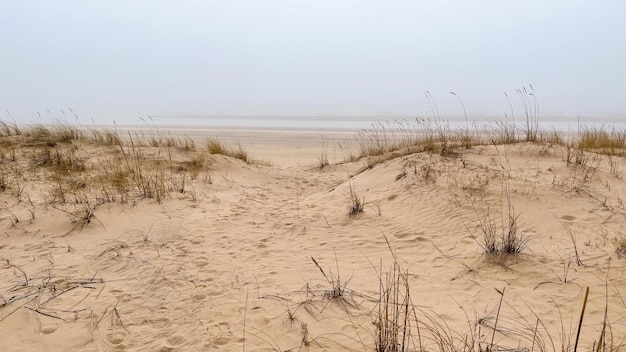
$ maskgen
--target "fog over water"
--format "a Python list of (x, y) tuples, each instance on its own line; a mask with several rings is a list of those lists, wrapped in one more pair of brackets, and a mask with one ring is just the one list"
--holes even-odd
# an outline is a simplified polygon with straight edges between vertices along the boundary
[(542, 122), (563, 129), (580, 120), (588, 124), (623, 125), (626, 118), (626, 3), (618, 1), (448, 1), (289, 1), (121, 1), (24, 1), (0, 1), (0, 120), (26, 122), (79, 121), (82, 125), (100, 124), (177, 126), (182, 125), (279, 128), (365, 128), (377, 119), (439, 118), (464, 123), (464, 108), (469, 120), (481, 122), (523, 116), (524, 109), (518, 89), (533, 87)]
[[(403, 123), (416, 128), (429, 123), (431, 127), (442, 126), (451, 130), (468, 128), (474, 130), (497, 128), (499, 124), (506, 123), (512, 126), (513, 121), (508, 114), (507, 118), (485, 117), (481, 118), (471, 117), (466, 121), (464, 117), (454, 116), (439, 117), (431, 116), (410, 117), (406, 116), (382, 116), (330, 116), (326, 117), (304, 116), (282, 116), (248, 117), (234, 116), (222, 117), (216, 116), (204, 117), (174, 116), (139, 120), (143, 123), (135, 125), (139, 127), (173, 128), (179, 126), (191, 126), (230, 129), (236, 128), (277, 130), (292, 129), (357, 131), (383, 127), (389, 129), (397, 128)], [(603, 128), (608, 130), (615, 129), (626, 129), (626, 119), (622, 118), (609, 116), (601, 117), (595, 116), (591, 117), (557, 116), (540, 116), (539, 127), (545, 130), (555, 130), (567, 132), (573, 132), (580, 128)], [(522, 131), (526, 127), (525, 116), (519, 116), (514, 125)]]

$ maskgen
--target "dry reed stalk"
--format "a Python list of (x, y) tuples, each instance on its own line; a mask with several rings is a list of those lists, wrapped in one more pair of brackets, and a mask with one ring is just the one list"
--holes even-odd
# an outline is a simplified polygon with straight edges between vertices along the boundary
[(576, 352), (577, 351), (579, 339), (583, 321), (586, 306), (588, 298), (590, 288), (588, 287), (587, 286), (586, 290), (582, 308), (576, 336), (574, 348), (574, 352)]

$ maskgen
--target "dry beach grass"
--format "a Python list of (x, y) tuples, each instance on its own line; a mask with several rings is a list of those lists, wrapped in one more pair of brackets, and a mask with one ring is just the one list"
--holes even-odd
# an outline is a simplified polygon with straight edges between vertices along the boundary
[(574, 133), (541, 130), (532, 100), (528, 100), (526, 126), (504, 122), (455, 130), (438, 118), (378, 124), (350, 139), (330, 140), (305, 148), (296, 139), (281, 148), (278, 161), (259, 145), (188, 137), (172, 131), (123, 132), (115, 129), (89, 129), (65, 123), (29, 126), (0, 124), (0, 328), (4, 333), (3, 351), (119, 350), (336, 351), (493, 351), (497, 350), (558, 351), (616, 351), (626, 349), (625, 256), (626, 241), (625, 170), (626, 133), (617, 130), (580, 128)]

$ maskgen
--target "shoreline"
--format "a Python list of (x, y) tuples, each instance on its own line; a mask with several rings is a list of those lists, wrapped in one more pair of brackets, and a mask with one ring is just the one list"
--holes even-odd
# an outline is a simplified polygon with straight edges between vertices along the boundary
[[(116, 119), (111, 119), (112, 123), (100, 123), (86, 124), (78, 119), (74, 121), (54, 120), (47, 121), (13, 122), (18, 124), (33, 125), (41, 124), (48, 125), (53, 125), (60, 122), (79, 126), (83, 128), (98, 128), (132, 130), (172, 129), (181, 130), (213, 132), (232, 132), (239, 131), (268, 133), (277, 132), (330, 133), (352, 133), (370, 129), (379, 125), (392, 125), (400, 123), (414, 123), (418, 120), (428, 121), (432, 124), (440, 124), (448, 127), (452, 130), (459, 129), (464, 129), (469, 125), (470, 130), (479, 130), (485, 128), (495, 127), (500, 124), (506, 124), (511, 125), (514, 120), (517, 129), (524, 129), (526, 124), (526, 117), (521, 114), (513, 116), (496, 116), (486, 115), (480, 118), (468, 117), (466, 126), (466, 119), (462, 116), (446, 116), (438, 118), (434, 116), (355, 116), (308, 116), (267, 115), (257, 116), (234, 115), (230, 116), (157, 116), (153, 118), (146, 119), (139, 117), (142, 122), (115, 123)], [(626, 129), (626, 115), (599, 115), (593, 116), (547, 115), (545, 116), (531, 116), (532, 119), (537, 118), (542, 129), (548, 131), (571, 132), (581, 128), (591, 128)]]

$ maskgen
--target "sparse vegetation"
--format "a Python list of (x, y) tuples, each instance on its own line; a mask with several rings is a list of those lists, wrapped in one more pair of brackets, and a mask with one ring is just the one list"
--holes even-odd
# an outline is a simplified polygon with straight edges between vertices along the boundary
[(609, 129), (599, 128), (584, 128), (579, 132), (577, 148), (583, 151), (588, 151), (608, 155), (624, 156), (626, 151), (626, 131), (619, 131), (614, 128)]
[(624, 236), (620, 234), (621, 235), (619, 235), (612, 239), (612, 242), (615, 247), (615, 251), (618, 255), (622, 256), (626, 256), (626, 236)]
[(474, 237), (486, 254), (494, 255), (503, 254), (514, 254), (521, 253), (525, 248), (528, 242), (528, 238), (519, 226), (519, 214), (514, 213), (514, 208), (510, 207), (505, 210), (502, 207), (495, 217), (499, 217), (499, 220), (494, 219), (493, 213), (488, 209), (482, 213), (476, 207), (474, 209), (479, 226), (482, 240)]
[(251, 161), (245, 149), (239, 144), (234, 149), (222, 142), (218, 140), (207, 140), (207, 150), (209, 154), (218, 154), (239, 159), (247, 163), (251, 162)]
[(470, 231), (474, 239), (482, 248), (486, 254), (493, 255), (504, 255), (521, 253), (526, 247), (529, 239), (524, 230), (520, 228), (519, 218), (520, 214), (515, 211), (515, 207), (512, 198), (510, 184), (509, 161), (506, 149), (504, 151), (504, 161), (496, 144), (495, 146), (499, 158), (500, 168), (500, 180), (501, 184), (500, 197), (498, 203), (498, 209), (494, 214), (489, 206), (483, 206), (481, 210), (476, 204), (472, 204), (472, 208), (477, 220), (479, 229), (482, 239), (481, 241)]
[(335, 257), (336, 265), (336, 269), (337, 273), (335, 275), (331, 270), (327, 276), (327, 274), (314, 257), (311, 257), (311, 259), (315, 265), (320, 271), (327, 282), (331, 288), (325, 291), (324, 296), (330, 299), (345, 299), (348, 293), (347, 289), (350, 279), (342, 281), (340, 276), (338, 263)]
[(456, 129), (450, 128), (449, 124), (440, 118), (432, 97), (429, 92), (425, 93), (433, 112), (433, 118), (419, 118), (412, 120), (400, 120), (375, 123), (372, 127), (357, 134), (356, 140), (360, 151), (358, 155), (343, 156), (347, 162), (367, 158), (369, 168), (384, 161), (419, 152), (439, 153), (445, 156), (450, 150), (488, 144), (503, 145), (523, 142), (546, 143), (563, 147), (564, 160), (569, 164), (583, 165), (590, 154), (626, 157), (626, 131), (620, 131), (614, 128), (587, 128), (579, 125), (578, 132), (573, 134), (563, 131), (545, 131), (540, 128), (539, 104), (533, 86), (519, 88), (516, 92), (522, 104), (526, 124), (522, 127), (516, 124), (514, 111), (510, 99), (511, 114), (502, 120), (480, 126), (474, 123), (471, 129), (463, 103), (456, 93), (450, 92), (460, 100), (465, 118), (465, 126)]
[(328, 158), (328, 152), (326, 148), (324, 146), (323, 149), (319, 157), (318, 156), (319, 166), (320, 170), (330, 165)]
[(353, 216), (358, 214), (364, 212), (365, 200), (363, 196), (358, 195), (355, 188), (349, 180), (349, 206), (348, 215)]
[[(416, 312), (411, 301), (408, 278), (408, 271), (403, 270), (395, 258), (395, 255), (386, 237), (385, 238), (387, 244), (394, 255), (394, 262), (390, 269), (384, 273), (380, 267), (379, 280), (378, 311), (374, 322), (375, 328), (374, 343), (376, 352), (401, 352), (414, 350), (417, 346), (414, 346), (414, 336), (412, 336), (412, 325), (418, 329)], [(419, 345), (421, 350), (422, 344), (420, 340)]]
[(207, 159), (207, 154), (220, 154), (250, 162), (247, 152), (239, 145), (234, 149), (228, 148), (224, 143), (209, 140), (205, 151), (198, 150), (195, 140), (188, 137), (173, 137), (157, 131), (146, 135), (128, 132), (124, 138), (117, 130), (88, 129), (62, 122), (49, 125), (35, 125), (21, 126), (0, 121), (0, 190), (8, 192), (18, 200), (40, 198), (31, 196), (33, 192), (41, 192), (41, 202), (60, 208), (72, 218), (81, 218), (85, 212), (90, 219), (99, 204), (114, 202), (126, 203), (141, 198), (151, 198), (160, 202), (169, 197), (169, 192), (176, 192), (196, 198), (195, 189), (189, 187), (189, 180), (194, 180), (202, 173), (209, 182), (211, 162)]

